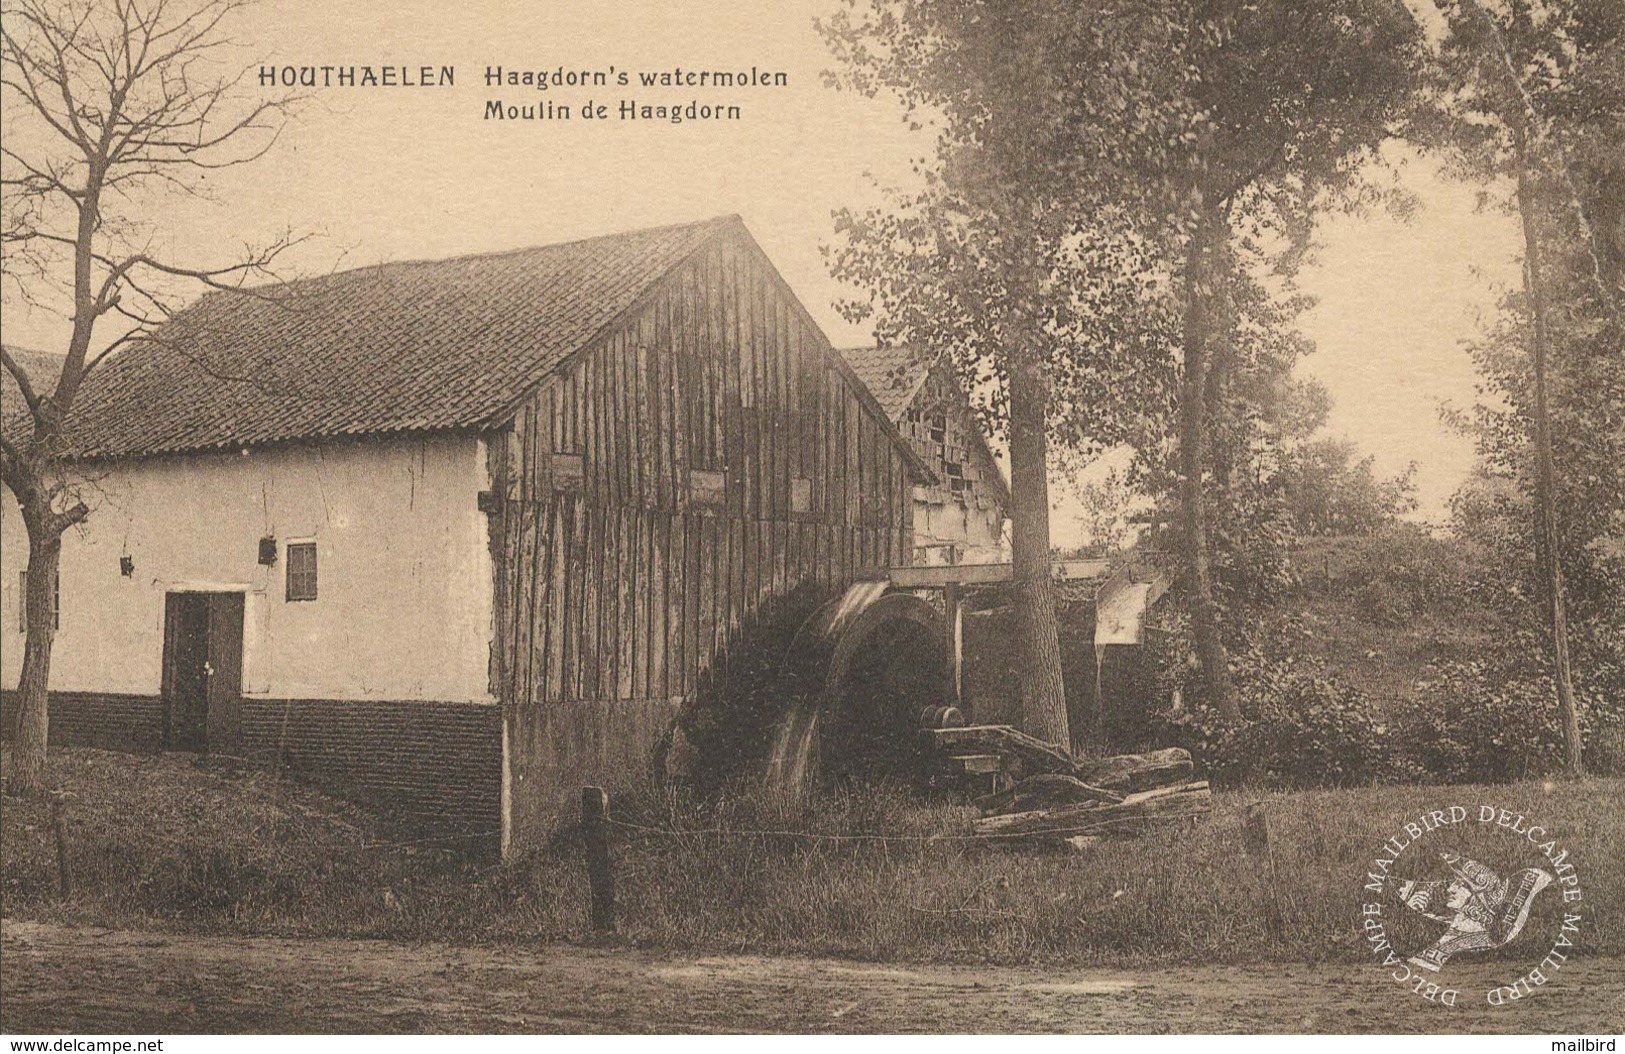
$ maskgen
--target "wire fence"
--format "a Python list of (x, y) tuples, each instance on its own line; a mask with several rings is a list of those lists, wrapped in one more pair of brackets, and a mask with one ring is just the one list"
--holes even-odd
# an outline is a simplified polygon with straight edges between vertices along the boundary
[(671, 837), (706, 836), (793, 839), (821, 842), (919, 843), (977, 841), (990, 837), (972, 834), (935, 833), (927, 835), (834, 833), (780, 829), (772, 830), (735, 827), (683, 828), (663, 828), (613, 818), (608, 821), (610, 826), (650, 835)]
[(1172, 823), (1191, 820), (1189, 815), (1173, 814), (1165, 816), (1147, 815), (1101, 820), (1077, 827), (1065, 827), (1052, 830), (1030, 830), (977, 833), (957, 833), (941, 832), (924, 835), (893, 834), (833, 833), (779, 829), (773, 830), (736, 827), (684, 828), (663, 828), (612, 818), (606, 821), (609, 826), (657, 836), (682, 837), (697, 835), (731, 837), (793, 839), (824, 842), (912, 843), (983, 843), (1097, 835), (1132, 829), (1150, 822)]
[(451, 835), (439, 834), (410, 840), (367, 842), (354, 847), (359, 851), (413, 847), (423, 845), (441, 846), (451, 844), (463, 844), (469, 842), (483, 840), (500, 840), (502, 832), (500, 828)]
[[(664, 826), (610, 816), (601, 820), (606, 826), (644, 837), (678, 839), (702, 837), (797, 840), (812, 843), (933, 844), (957, 843), (961, 844), (1015, 842), (1079, 836), (1103, 835), (1153, 824), (1187, 821), (1191, 818), (1185, 814), (1152, 815), (1098, 819), (1085, 824), (1013, 831), (967, 832), (941, 831), (923, 834), (891, 833), (825, 832), (791, 828), (762, 828), (746, 826), (710, 826), (698, 827)], [(485, 841), (500, 843), (504, 832), (500, 827), (450, 834), (437, 834), (410, 839), (363, 842), (352, 847), (357, 851), (375, 851), (424, 846), (447, 848)]]
[[(791, 829), (766, 829), (747, 827), (666, 827), (609, 817), (604, 821), (608, 826), (644, 836), (680, 839), (698, 836), (793, 840), (821, 843), (906, 843), (915, 844), (992, 842), (1035, 838), (1035, 832), (1025, 831), (1018, 832), (902, 834), (850, 833), (823, 832)], [(500, 828), (449, 835), (435, 835), (415, 839), (367, 842), (353, 846), (358, 851), (384, 850), (422, 846), (442, 847), (485, 840), (498, 841), (502, 835)], [(1046, 832), (1059, 836), (1081, 832), (1069, 831)], [(1101, 829), (1111, 825), (1110, 821), (1095, 825)]]

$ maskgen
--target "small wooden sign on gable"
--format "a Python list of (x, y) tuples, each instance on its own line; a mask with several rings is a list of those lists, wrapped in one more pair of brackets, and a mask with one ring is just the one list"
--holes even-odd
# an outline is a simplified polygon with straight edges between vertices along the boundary
[(727, 476), (725, 471), (691, 469), (689, 473), (689, 489), (691, 502), (696, 505), (719, 506), (726, 503), (727, 491)]
[(579, 453), (562, 453), (556, 452), (552, 455), (550, 467), (554, 489), (560, 491), (577, 491), (582, 488), (584, 480), (584, 456)]
[(790, 511), (794, 514), (809, 514), (812, 510), (812, 480), (807, 477), (795, 477), (791, 479), (790, 494)]

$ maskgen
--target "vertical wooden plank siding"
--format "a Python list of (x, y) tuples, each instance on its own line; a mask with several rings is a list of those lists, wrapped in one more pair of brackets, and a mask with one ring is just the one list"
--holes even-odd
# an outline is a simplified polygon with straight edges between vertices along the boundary
[[(615, 736), (645, 734), (698, 686), (730, 639), (774, 597), (807, 582), (833, 593), (864, 567), (905, 560), (911, 550), (912, 478), (908, 464), (881, 424), (878, 409), (835, 364), (835, 354), (748, 238), (721, 238), (662, 280), (626, 318), (563, 366), (521, 406), (488, 446), (488, 470), (500, 505), (490, 519), (494, 572), (491, 686), (505, 706), (516, 792), (534, 797), (577, 770), (565, 755), (582, 750), (609, 757)], [(722, 473), (723, 490), (694, 485), (694, 472)], [(797, 489), (811, 490), (808, 508), (792, 507)]]

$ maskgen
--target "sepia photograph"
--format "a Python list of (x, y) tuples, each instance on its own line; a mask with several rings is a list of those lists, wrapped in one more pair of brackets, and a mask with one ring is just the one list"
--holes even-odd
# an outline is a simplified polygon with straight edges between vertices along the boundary
[(1201, 1037), (1377, 1037), (1403, 1051), (1453, 1036), (1514, 1036), (1531, 1054), (1615, 1051), (1625, 1024), (1625, 0), (382, 0), (0, 0), (0, 1033), (5, 1051), (173, 1054), (305, 1037), (326, 1052), (365, 1036), (444, 1047), (465, 1037), (1097, 1035), (1159, 1051)]

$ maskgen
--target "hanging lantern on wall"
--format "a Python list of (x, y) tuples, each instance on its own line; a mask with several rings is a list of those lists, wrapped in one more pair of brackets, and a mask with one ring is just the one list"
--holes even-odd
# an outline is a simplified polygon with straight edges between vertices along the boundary
[(133, 559), (128, 553), (120, 556), (119, 562), (120, 572), (123, 577), (133, 577), (134, 567)]
[(260, 538), (258, 545), (258, 564), (266, 566), (273, 566), (277, 561), (277, 541), (273, 534)]

